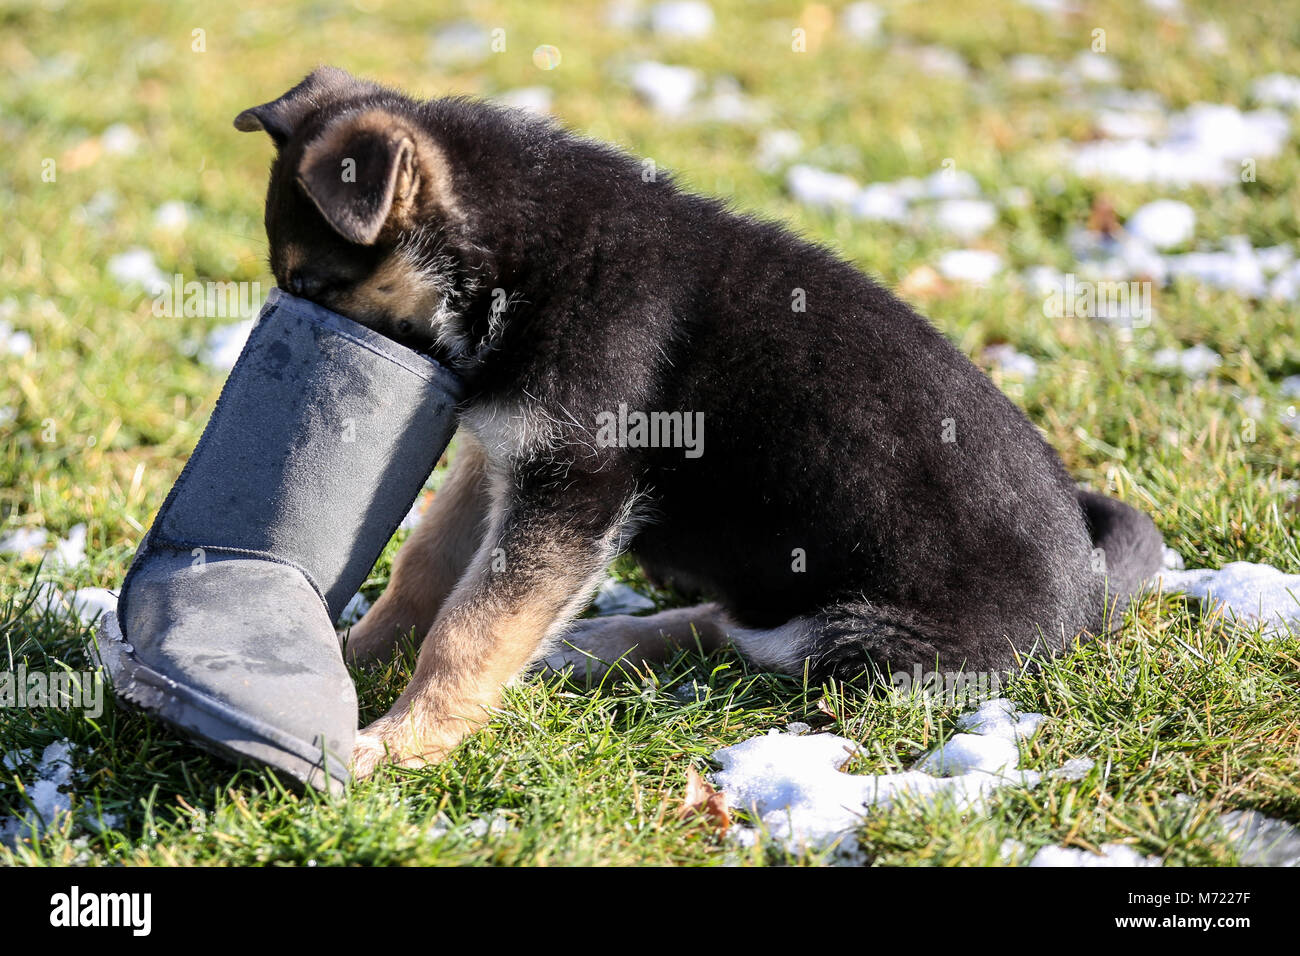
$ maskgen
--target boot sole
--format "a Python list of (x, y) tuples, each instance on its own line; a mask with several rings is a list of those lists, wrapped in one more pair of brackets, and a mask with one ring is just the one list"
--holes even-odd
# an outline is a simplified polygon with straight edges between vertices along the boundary
[(350, 778), (347, 766), (333, 755), (221, 701), (162, 674), (141, 662), (124, 636), (115, 611), (103, 614), (97, 636), (89, 648), (92, 660), (99, 661), (112, 680), (114, 692), (121, 699), (149, 713), (182, 733), (201, 747), (236, 762), (281, 771), (296, 782), (339, 796)]

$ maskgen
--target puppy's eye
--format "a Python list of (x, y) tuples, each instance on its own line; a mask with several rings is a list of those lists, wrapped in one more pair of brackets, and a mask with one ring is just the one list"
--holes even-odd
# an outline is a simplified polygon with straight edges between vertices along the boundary
[(414, 329), (412, 322), (408, 320), (400, 320), (397, 325), (397, 330), (400, 336), (410, 336)]

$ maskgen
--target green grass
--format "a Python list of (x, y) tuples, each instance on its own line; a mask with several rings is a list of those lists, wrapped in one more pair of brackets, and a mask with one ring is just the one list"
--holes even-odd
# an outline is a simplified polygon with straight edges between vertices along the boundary
[[(1069, 59), (1101, 25), (1128, 87), (1157, 90), (1176, 109), (1198, 101), (1246, 104), (1251, 80), (1273, 70), (1300, 74), (1300, 24), (1283, 6), (1187, 3), (1191, 20), (1214, 19), (1230, 39), (1223, 55), (1198, 52), (1190, 27), (1165, 23), (1139, 3), (1097, 3), (1063, 26), (1011, 0), (973, 17), (967, 2), (887, 3), (891, 35), (957, 49), (976, 67), (976, 84), (919, 74), (898, 51), (865, 49), (829, 30), (810, 54), (792, 55), (788, 40), (805, 4), (718, 2), (714, 36), (680, 45), (606, 29), (599, 4), (476, 4), (478, 22), (508, 28), (507, 52), (459, 72), (436, 69), (425, 55), (435, 18), (418, 5), (373, 2), (337, 9), (310, 3), (254, 10), (107, 1), (60, 9), (0, 2), (0, 121), (8, 155), (0, 170), (0, 300), (14, 299), (13, 324), (34, 334), (32, 354), (0, 362), (0, 400), (16, 417), (0, 427), (0, 528), (89, 526), (88, 564), (72, 573), (42, 573), (60, 586), (115, 586), (208, 417), (223, 378), (192, 359), (186, 347), (222, 319), (153, 317), (148, 296), (117, 286), (103, 269), (109, 257), (135, 244), (152, 249), (162, 270), (195, 279), (259, 281), (269, 289), (260, 213), (270, 144), (230, 128), (236, 112), (277, 95), (322, 59), (425, 93), (484, 93), (548, 83), (563, 121), (677, 170), (686, 184), (795, 225), (894, 286), (955, 242), (817, 213), (792, 203), (779, 176), (754, 169), (755, 128), (663, 123), (610, 78), (621, 65), (651, 57), (736, 77), (804, 140), (809, 160), (866, 182), (929, 173), (950, 157), (993, 195), (1017, 185), (1034, 198), (976, 243), (1004, 254), (1010, 267), (1071, 264), (1064, 237), (1104, 194), (1124, 217), (1145, 201), (1172, 194), (1197, 208), (1199, 237), (1245, 234), (1257, 245), (1296, 241), (1300, 221), (1300, 152), (1260, 163), (1258, 181), (1217, 191), (1089, 182), (1063, 177), (1037, 147), (1088, 131), (1051, 88), (1011, 86), (1002, 60), (1016, 51)], [(712, 751), (798, 719), (863, 742), (859, 772), (901, 768), (953, 731), (960, 709), (918, 706), (754, 672), (733, 656), (684, 654), (658, 671), (589, 688), (552, 678), (515, 685), (494, 721), (437, 768), (385, 772), (334, 801), (284, 790), (265, 774), (234, 770), (133, 712), (110, 705), (98, 721), (54, 710), (0, 710), (0, 753), (70, 739), (77, 763), (73, 816), (35, 840), (0, 849), (5, 863), (702, 864), (823, 861), (820, 856), (734, 848), (698, 820), (676, 818), (689, 765), (705, 771)], [(858, 836), (871, 861), (893, 864), (997, 864), (1003, 840), (1088, 847), (1118, 840), (1177, 865), (1235, 862), (1213, 833), (1218, 812), (1245, 806), (1300, 823), (1300, 641), (1222, 632), (1174, 598), (1152, 596), (1129, 612), (1130, 626), (1116, 641), (1088, 647), (1013, 686), (1014, 699), (1053, 718), (1027, 748), (1022, 767), (1049, 770), (1078, 755), (1097, 761), (1085, 780), (999, 793), (986, 813), (962, 817), (944, 806), (873, 813)], [(1041, 428), (1077, 477), (1145, 508), (1192, 568), (1246, 559), (1300, 572), (1297, 436), (1277, 423), (1280, 378), (1300, 371), (1300, 337), (1291, 303), (1256, 302), (1186, 284), (1156, 292), (1157, 321), (1127, 338), (1088, 319), (1044, 319), (1040, 301), (1006, 282), (927, 300), (924, 310), (968, 354), (1006, 340), (1041, 363), (1032, 383), (1000, 383)], [(86, 631), (26, 604), (37, 563), (9, 559), (0, 569), (0, 669), (84, 669)], [(1198, 342), (1219, 350), (1226, 362), (1202, 384), (1153, 368), (1155, 349)], [(409, 676), (410, 659), (358, 676), (365, 721), (381, 714)], [(142, 137), (138, 152), (85, 161), (84, 143), (119, 121)], [(19, 814), (31, 767), (0, 771), (0, 816)], [(173, 198), (194, 206), (189, 228), (172, 235), (152, 226), (153, 209)], [(117, 200), (110, 217), (86, 224), (78, 210), (105, 190)], [(561, 68), (544, 74), (530, 60), (540, 42), (561, 48)], [(467, 824), (499, 811), (510, 823), (502, 834), (476, 837)], [(365, 586), (372, 597), (387, 583), (394, 541)], [(693, 679), (709, 691), (691, 703), (672, 692)], [(41, 181), (42, 160), (53, 157), (57, 182)], [(206, 53), (190, 49), (193, 29), (205, 29)]]

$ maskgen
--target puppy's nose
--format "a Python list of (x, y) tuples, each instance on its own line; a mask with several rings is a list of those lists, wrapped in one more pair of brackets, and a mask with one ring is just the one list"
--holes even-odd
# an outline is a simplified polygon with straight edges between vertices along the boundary
[(323, 287), (323, 282), (317, 277), (310, 274), (294, 273), (287, 278), (288, 291), (297, 296), (305, 298), (311, 298), (318, 294)]

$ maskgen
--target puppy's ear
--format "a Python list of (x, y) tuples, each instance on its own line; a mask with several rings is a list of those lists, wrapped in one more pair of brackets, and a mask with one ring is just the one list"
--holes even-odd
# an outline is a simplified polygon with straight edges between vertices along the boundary
[(353, 243), (371, 246), (391, 219), (405, 223), (415, 203), (422, 172), (415, 134), (401, 120), (382, 109), (373, 109), (343, 115), (326, 127), (322, 133), (305, 147), (298, 170), (298, 182), (336, 232)]
[(373, 85), (356, 79), (344, 70), (333, 67), (320, 67), (276, 100), (244, 110), (234, 120), (235, 129), (246, 132), (265, 130), (278, 146), (283, 146), (305, 116), (313, 110), (332, 100), (340, 99), (345, 95), (359, 95), (374, 89)]

